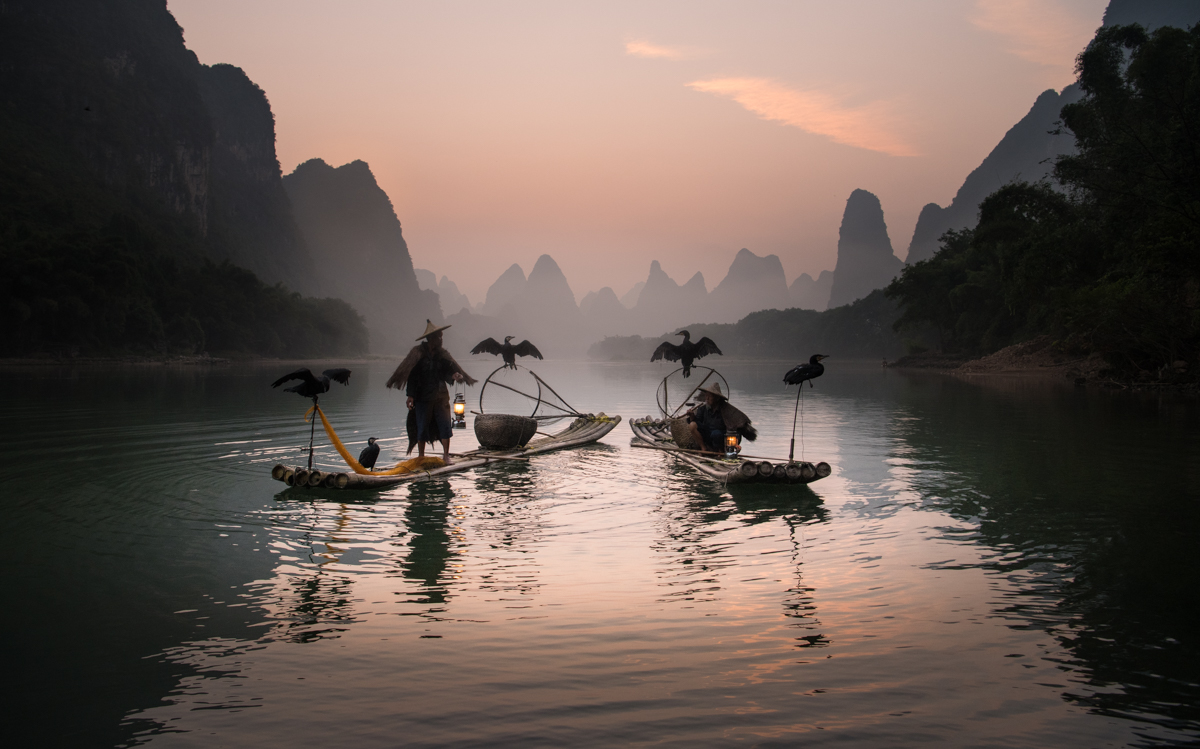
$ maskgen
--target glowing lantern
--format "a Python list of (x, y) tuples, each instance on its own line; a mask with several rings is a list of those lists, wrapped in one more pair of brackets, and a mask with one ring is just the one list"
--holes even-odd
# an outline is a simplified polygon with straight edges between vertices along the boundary
[(454, 428), (465, 428), (465, 395), (461, 393), (456, 393), (453, 405), (454, 423)]
[(728, 431), (725, 436), (725, 452), (727, 457), (735, 457), (738, 452), (738, 433), (735, 431)]

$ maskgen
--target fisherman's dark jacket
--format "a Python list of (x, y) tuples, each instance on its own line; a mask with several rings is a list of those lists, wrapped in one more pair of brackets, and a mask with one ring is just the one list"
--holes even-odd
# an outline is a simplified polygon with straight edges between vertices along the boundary
[(455, 373), (462, 374), (465, 384), (472, 385), (478, 381), (469, 376), (445, 349), (434, 351), (425, 342), (413, 348), (397, 368), (387, 383), (388, 388), (404, 388), (407, 396), (413, 397), (415, 401), (449, 401), (447, 385), (451, 384)]

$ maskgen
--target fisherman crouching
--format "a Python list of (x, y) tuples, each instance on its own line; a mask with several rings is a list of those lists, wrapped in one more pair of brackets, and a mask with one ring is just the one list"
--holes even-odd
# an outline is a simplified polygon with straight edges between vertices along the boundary
[(386, 383), (388, 388), (406, 388), (406, 406), (410, 409), (409, 422), (410, 453), (414, 437), (418, 447), (418, 456), (424, 457), (426, 444), (438, 439), (443, 447), (444, 461), (450, 464), (450, 442), (453, 432), (450, 400), (447, 385), (458, 381), (473, 386), (477, 381), (467, 374), (443, 346), (442, 331), (452, 326), (448, 325), (439, 327), (427, 320), (426, 331), (415, 340), (424, 341), (411, 350)]
[(703, 399), (703, 403), (687, 412), (688, 426), (694, 441), (701, 446), (701, 451), (718, 453), (723, 452), (726, 434), (731, 431), (736, 432), (738, 436), (738, 444), (734, 450), (740, 452), (742, 437), (753, 442), (757, 437), (757, 432), (746, 415), (731, 405), (721, 391), (719, 382), (697, 389)]

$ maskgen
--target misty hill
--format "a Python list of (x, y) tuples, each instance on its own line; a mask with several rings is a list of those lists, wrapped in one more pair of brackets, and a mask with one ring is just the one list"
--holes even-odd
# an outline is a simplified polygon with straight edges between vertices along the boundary
[(833, 271), (821, 271), (817, 279), (813, 279), (809, 274), (805, 273), (795, 279), (789, 289), (789, 307), (822, 311), (828, 307), (833, 283)]
[(282, 181), (296, 212), (297, 221), (312, 254), (319, 291), (348, 301), (364, 314), (374, 353), (398, 353), (411, 347), (410, 331), (423, 329), (424, 319), (442, 320), (436, 293), (420, 290), (400, 223), (385, 192), (379, 187), (367, 163), (358, 160), (335, 169), (320, 159), (312, 159), (301, 164)]
[[(295, 353), (296, 332), (323, 326), (327, 334), (365, 340), (361, 326), (348, 306), (310, 304), (262, 284), (280, 282), (307, 292), (315, 270), (296, 229), (283, 191), (275, 147), (274, 123), (265, 95), (238, 69), (229, 65), (203, 66), (184, 45), (182, 31), (162, 2), (60, 0), (56, 3), (15, 0), (0, 8), (0, 202), (0, 226), (13, 228), (0, 242), (6, 269), (23, 272), (6, 280), (10, 344), (26, 351), (54, 343), (99, 351), (140, 348), (158, 351), (194, 349), (197, 345), (263, 353)], [(208, 278), (231, 284), (226, 298), (166, 291), (210, 286)], [(238, 268), (204, 264), (228, 260), (258, 273), (258, 278)]]
[(703, 276), (698, 271), (686, 284), (680, 285), (664, 272), (656, 259), (651, 264), (647, 278), (632, 310), (632, 323), (634, 330), (647, 332), (681, 324), (703, 314), (708, 295)]
[(639, 281), (624, 295), (620, 297), (619, 301), (625, 308), (630, 309), (635, 306), (642, 290), (645, 286), (645, 281)]
[(463, 309), (471, 310), (471, 305), (468, 297), (460, 292), (456, 284), (443, 274), (440, 282), (432, 271), (416, 268), (415, 273), (419, 288), (434, 291), (438, 296), (441, 308), (444, 314), (454, 314)]
[[(652, 260), (646, 280), (637, 284), (625, 297), (626, 301), (637, 290), (637, 301), (630, 309), (609, 286), (587, 294), (576, 307), (566, 278), (550, 255), (542, 256), (527, 280), (519, 265), (511, 265), (488, 289), (486, 300), (477, 314), (456, 318), (458, 327), (468, 330), (447, 334), (450, 339), (462, 334), (464, 342), (477, 334), (526, 336), (535, 330), (547, 340), (555, 341), (556, 355), (565, 355), (568, 350), (582, 353), (581, 342), (590, 342), (606, 336), (650, 333), (700, 320), (729, 323), (766, 306), (781, 309), (806, 303), (825, 308), (833, 275), (825, 270), (817, 283), (806, 276), (813, 288), (796, 299), (788, 287), (780, 259), (774, 255), (761, 257), (744, 248), (737, 253), (724, 280), (711, 293), (707, 291), (703, 275), (697, 271), (684, 285), (676, 282), (662, 268), (660, 262)], [(425, 283), (433, 282), (430, 273)]]
[(482, 314), (496, 316), (509, 304), (515, 300), (524, 292), (527, 280), (522, 268), (514, 263), (489, 287), (481, 310)]
[(545, 354), (553, 350), (557, 356), (580, 354), (588, 342), (584, 337), (583, 318), (575, 301), (575, 297), (565, 276), (551, 256), (545, 254), (539, 257), (529, 274), (522, 292), (505, 305), (497, 316), (498, 321), (510, 329), (512, 335), (533, 340)]
[(611, 287), (604, 287), (597, 291), (588, 293), (580, 303), (580, 311), (585, 321), (592, 338), (604, 335), (604, 331), (624, 330), (628, 328), (630, 323), (631, 313), (620, 301)]
[(740, 319), (750, 312), (763, 309), (786, 309), (789, 305), (789, 291), (781, 261), (777, 255), (758, 256), (743, 247), (736, 255), (725, 278), (713, 290), (706, 305), (706, 311), (715, 321)]
[(894, 256), (880, 202), (874, 194), (857, 188), (848, 198), (839, 234), (837, 262), (833, 275), (832, 287), (828, 304), (832, 308), (844, 305), (867, 296), (870, 292), (884, 287), (903, 270), (904, 263)]

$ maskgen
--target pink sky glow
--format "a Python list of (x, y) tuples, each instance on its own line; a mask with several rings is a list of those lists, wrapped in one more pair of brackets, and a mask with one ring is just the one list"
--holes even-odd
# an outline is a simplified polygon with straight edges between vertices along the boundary
[(701, 270), (710, 289), (722, 279), (738, 248), (779, 255), (789, 278), (833, 268), (842, 210), (850, 193), (858, 187), (879, 195), (897, 256), (904, 257), (920, 209), (927, 202), (948, 203), (964, 179), (1044, 90), (1072, 83), (1074, 59), (1101, 22), (1106, 0), (885, 0), (736, 2), (599, 2), (595, 3), (367, 0), (168, 0), (189, 45), (204, 63), (235, 63), (266, 91), (275, 113), (280, 161), (285, 173), (314, 156), (337, 166), (356, 159), (367, 161), (394, 204), (416, 265), (451, 277), (474, 302), (481, 301), (488, 285), (513, 261), (529, 271), (538, 256), (548, 252), (559, 262), (578, 297), (606, 285), (623, 295), (657, 258), (680, 283)]

